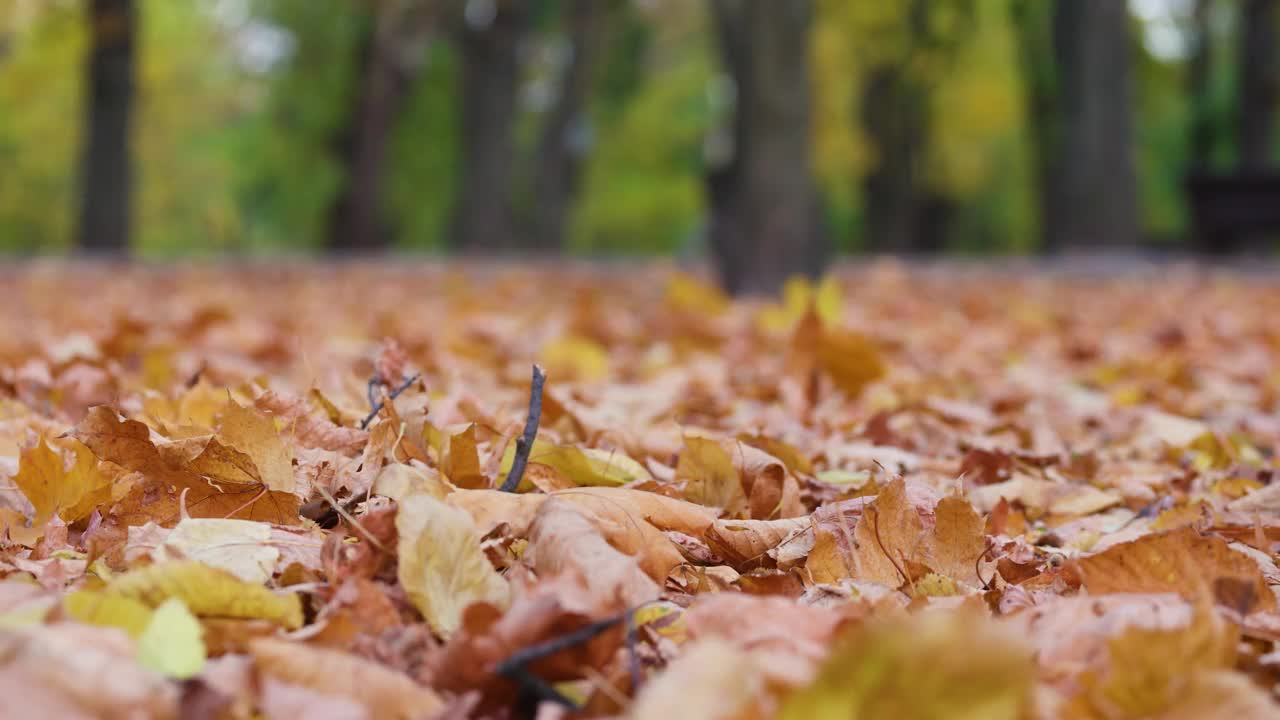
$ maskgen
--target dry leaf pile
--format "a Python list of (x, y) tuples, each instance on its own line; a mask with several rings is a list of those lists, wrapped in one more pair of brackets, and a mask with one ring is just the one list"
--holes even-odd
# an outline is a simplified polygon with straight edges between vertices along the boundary
[[(812, 285), (795, 280), (776, 301), (731, 302), (702, 280), (667, 270), (352, 265), (291, 268), (32, 266), (6, 271), (0, 313), (0, 715), (75, 718), (499, 718), (584, 716), (645, 718), (1230, 718), (1279, 717), (1280, 479), (1280, 289), (1250, 278), (1185, 271), (1106, 278), (872, 266)], [(539, 426), (523, 475), (512, 470), (530, 402), (530, 366), (547, 369)]]

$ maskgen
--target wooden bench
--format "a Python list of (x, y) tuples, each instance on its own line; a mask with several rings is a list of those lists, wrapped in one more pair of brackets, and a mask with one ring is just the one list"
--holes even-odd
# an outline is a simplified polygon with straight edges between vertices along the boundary
[(1186, 189), (1194, 231), (1193, 246), (1196, 251), (1212, 254), (1223, 254), (1237, 252), (1266, 253), (1273, 250), (1275, 237), (1280, 237), (1280, 172), (1257, 171), (1226, 174), (1192, 173), (1186, 178)]

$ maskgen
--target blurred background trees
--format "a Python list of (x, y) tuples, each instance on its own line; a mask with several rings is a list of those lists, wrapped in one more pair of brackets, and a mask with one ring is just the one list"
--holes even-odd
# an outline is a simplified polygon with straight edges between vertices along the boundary
[[(378, 249), (713, 255), (734, 288), (772, 287), (782, 273), (818, 268), (830, 251), (1006, 253), (1082, 248), (1196, 248), (1187, 177), (1274, 173), (1277, 163), (1280, 0), (557, 0), (0, 0), (0, 249), (27, 252), (127, 246), (142, 256)], [(1270, 249), (1266, 235), (1250, 239), (1252, 249)]]

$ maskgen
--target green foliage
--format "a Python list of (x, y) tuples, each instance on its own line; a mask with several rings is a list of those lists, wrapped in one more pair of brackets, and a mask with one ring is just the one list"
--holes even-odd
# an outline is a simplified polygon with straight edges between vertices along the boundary
[(706, 97), (715, 73), (714, 41), (705, 30), (706, 18), (694, 6), (668, 3), (662, 7), (662, 33), (636, 44), (649, 45), (649, 52), (635, 62), (644, 72), (640, 78), (612, 78), (613, 88), (628, 91), (629, 98), (607, 95), (602, 107), (593, 108), (597, 141), (586, 168), (582, 191), (570, 231), (569, 248), (582, 252), (671, 252), (679, 248), (696, 229), (703, 211), (703, 140), (711, 123), (711, 106)]
[(35, 251), (65, 250), (70, 246), (74, 223), (77, 188), (72, 169), (78, 161), (80, 149), (79, 132), (72, 119), (79, 117), (83, 78), (76, 72), (56, 72), (53, 68), (78, 68), (87, 45), (79, 3), (22, 4), (23, 11), (11, 0), (1, 0), (0, 5), (0, 35), (7, 49), (0, 56), (0, 167), (4, 177), (0, 181), (0, 250)]
[[(353, 0), (246, 0), (247, 17), (229, 17), (222, 4), (139, 0), (138, 97), (134, 122), (136, 250), (151, 256), (236, 251), (267, 253), (317, 250), (322, 246), (330, 206), (344, 181), (335, 146), (357, 90), (360, 44), (369, 24), (368, 7)], [(812, 32), (813, 160), (829, 224), (842, 248), (860, 247), (861, 184), (879, 162), (890, 161), (861, 127), (863, 86), (872, 68), (895, 62), (927, 95), (930, 121), (921, 183), (958, 209), (950, 234), (953, 248), (966, 251), (1032, 251), (1039, 216), (1034, 147), (1018, 32), (1035, 0), (944, 0), (926, 3), (816, 0)], [(664, 0), (641, 3), (612, 0), (609, 37), (594, 65), (590, 110), (592, 143), (569, 224), (568, 248), (583, 253), (672, 252), (696, 236), (704, 215), (704, 152), (713, 133), (723, 122), (716, 99), (724, 85), (716, 40), (704, 3)], [(75, 231), (86, 44), (83, 0), (0, 1), (0, 251), (68, 251)], [(400, 248), (422, 250), (443, 249), (453, 207), (459, 164), (459, 59), (447, 28), (433, 36), (392, 135), (385, 207)], [(1187, 229), (1181, 177), (1190, 164), (1188, 141), (1193, 109), (1187, 97), (1187, 62), (1154, 58), (1142, 48), (1140, 21), (1135, 20), (1136, 138), (1144, 229), (1158, 238), (1176, 238)], [(1210, 165), (1222, 171), (1234, 166), (1233, 113), (1238, 50), (1237, 3), (1212, 2), (1214, 42), (1205, 108), (1215, 132)], [(565, 0), (536, 0), (521, 100), (528, 100), (557, 68), (551, 48), (563, 39)], [(517, 118), (516, 203), (521, 217), (529, 215), (531, 165), (546, 109), (523, 101)], [(289, 50), (276, 64), (247, 67), (242, 44), (248, 31), (265, 27), (286, 40)]]
[(356, 4), (343, 0), (258, 0), (260, 17), (278, 25), (293, 37), (293, 53), (277, 68), (260, 81), (258, 108), (244, 119), (236, 155), (241, 161), (237, 180), (238, 198), (247, 220), (241, 246), (252, 251), (273, 251), (320, 247), (323, 243), (327, 209), (342, 185), (341, 171), (334, 154), (336, 135), (346, 118), (355, 91), (356, 57), (368, 19)]
[(400, 247), (418, 250), (443, 248), (452, 210), (458, 172), (458, 152), (459, 114), (457, 110), (457, 58), (451, 47), (443, 42), (435, 42), (429, 49), (422, 75), (416, 83), (393, 137), (391, 156), (396, 159), (391, 171), (388, 211), (399, 232)]

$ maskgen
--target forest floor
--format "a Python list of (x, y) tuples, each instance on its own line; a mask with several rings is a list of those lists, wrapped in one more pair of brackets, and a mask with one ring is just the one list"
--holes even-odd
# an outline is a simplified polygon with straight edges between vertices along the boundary
[[(57, 717), (370, 718), (558, 717), (569, 711), (640, 718), (1249, 718), (1278, 716), (1280, 482), (1274, 482), (1280, 433), (1280, 285), (1257, 264), (1234, 268), (1136, 260), (1060, 264), (878, 262), (844, 268), (817, 286), (795, 280), (777, 300), (731, 301), (703, 281), (665, 266), (584, 263), (127, 265), (30, 263), (0, 271), (0, 715)], [(541, 396), (530, 391), (535, 362), (548, 377)]]

